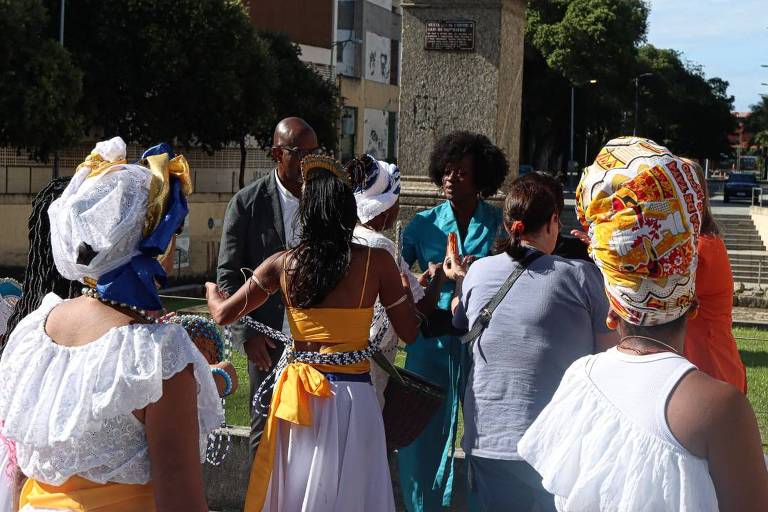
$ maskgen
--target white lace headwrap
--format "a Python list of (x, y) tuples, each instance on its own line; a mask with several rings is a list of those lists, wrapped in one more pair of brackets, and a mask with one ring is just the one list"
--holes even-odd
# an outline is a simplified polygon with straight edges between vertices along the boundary
[(361, 223), (366, 223), (393, 206), (399, 197), (401, 188), (400, 183), (400, 172), (398, 167), (394, 164), (376, 160), (368, 154), (370, 161), (366, 171), (365, 183), (355, 191), (355, 197), (357, 204), (358, 217)]
[(80, 167), (59, 199), (52, 203), (48, 211), (51, 227), (51, 239), (54, 261), (59, 273), (67, 279), (82, 281), (86, 278), (97, 279), (102, 275), (126, 263), (139, 253), (138, 247), (143, 235), (152, 173), (145, 167), (125, 163), (126, 145), (119, 136), (110, 140), (98, 143), (93, 151), (103, 159), (100, 175), (88, 177), (94, 169), (87, 163)]

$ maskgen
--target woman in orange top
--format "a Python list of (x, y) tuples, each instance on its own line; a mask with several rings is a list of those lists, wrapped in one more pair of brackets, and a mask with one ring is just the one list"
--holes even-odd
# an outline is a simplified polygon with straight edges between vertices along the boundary
[[(706, 195), (700, 236), (697, 243), (698, 263), (696, 274), (696, 293), (699, 304), (698, 315), (688, 320), (684, 349), (684, 356), (701, 370), (714, 378), (730, 383), (746, 394), (747, 386), (745, 368), (738, 351), (732, 331), (733, 277), (725, 245), (720, 235), (720, 230), (710, 211), (707, 187), (703, 187)], [(701, 167), (694, 162), (690, 162), (696, 169), (701, 183), (706, 183)]]
[(282, 293), (293, 341), (281, 361), (266, 425), (252, 467), (244, 511), (334, 512), (341, 511), (394, 512), (394, 502), (387, 460), (383, 423), (375, 391), (371, 383), (366, 349), (377, 296), (398, 336), (408, 344), (416, 338), (418, 324), (407, 284), (387, 250), (353, 244), (353, 233), (359, 217), (353, 191), (363, 176), (350, 176), (334, 159), (310, 154), (302, 160), (303, 191), (297, 217), (302, 232), (297, 247), (266, 259), (239, 290), (227, 299), (213, 283), (206, 283), (209, 309), (217, 323), (229, 324), (264, 303), (270, 294)]

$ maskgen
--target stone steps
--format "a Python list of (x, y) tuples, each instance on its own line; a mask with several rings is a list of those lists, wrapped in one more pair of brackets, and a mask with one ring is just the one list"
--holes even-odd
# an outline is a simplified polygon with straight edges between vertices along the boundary
[(728, 250), (734, 282), (747, 283), (751, 284), (768, 282), (768, 252), (752, 220), (750, 215), (716, 214), (715, 218), (722, 229), (724, 241)]
[(756, 247), (756, 250), (763, 250), (763, 243), (761, 238), (756, 236), (725, 236), (724, 239), (726, 246), (735, 245), (749, 245), (751, 244)]

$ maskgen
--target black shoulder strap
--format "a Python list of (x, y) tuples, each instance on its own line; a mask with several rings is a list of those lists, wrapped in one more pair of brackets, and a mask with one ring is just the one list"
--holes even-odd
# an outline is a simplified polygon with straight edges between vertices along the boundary
[(543, 254), (538, 251), (533, 251), (520, 261), (500, 288), (490, 301), (481, 309), (478, 317), (467, 334), (461, 337), (461, 343), (473, 343), (482, 333), (488, 326), (494, 311), (502, 301), (516, 281), (527, 267), (535, 260)]

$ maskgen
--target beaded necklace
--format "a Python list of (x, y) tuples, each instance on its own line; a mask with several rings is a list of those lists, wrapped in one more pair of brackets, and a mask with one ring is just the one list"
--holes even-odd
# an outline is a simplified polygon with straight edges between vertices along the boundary
[(128, 310), (128, 312), (139, 317), (149, 323), (156, 323), (156, 319), (148, 314), (147, 311), (136, 306), (113, 300), (104, 299), (95, 288), (87, 287), (88, 286), (82, 288), (82, 295), (99, 301), (106, 305), (116, 309)]
[(627, 345), (625, 341), (631, 338), (650, 341), (667, 349), (668, 350), (662, 350), (661, 352), (670, 351), (678, 355), (680, 355), (679, 351), (673, 347), (657, 339), (645, 336), (637, 335), (629, 335), (621, 338), (617, 348), (633, 351), (639, 355), (648, 355), (660, 352), (659, 351), (649, 351), (636, 348)]

